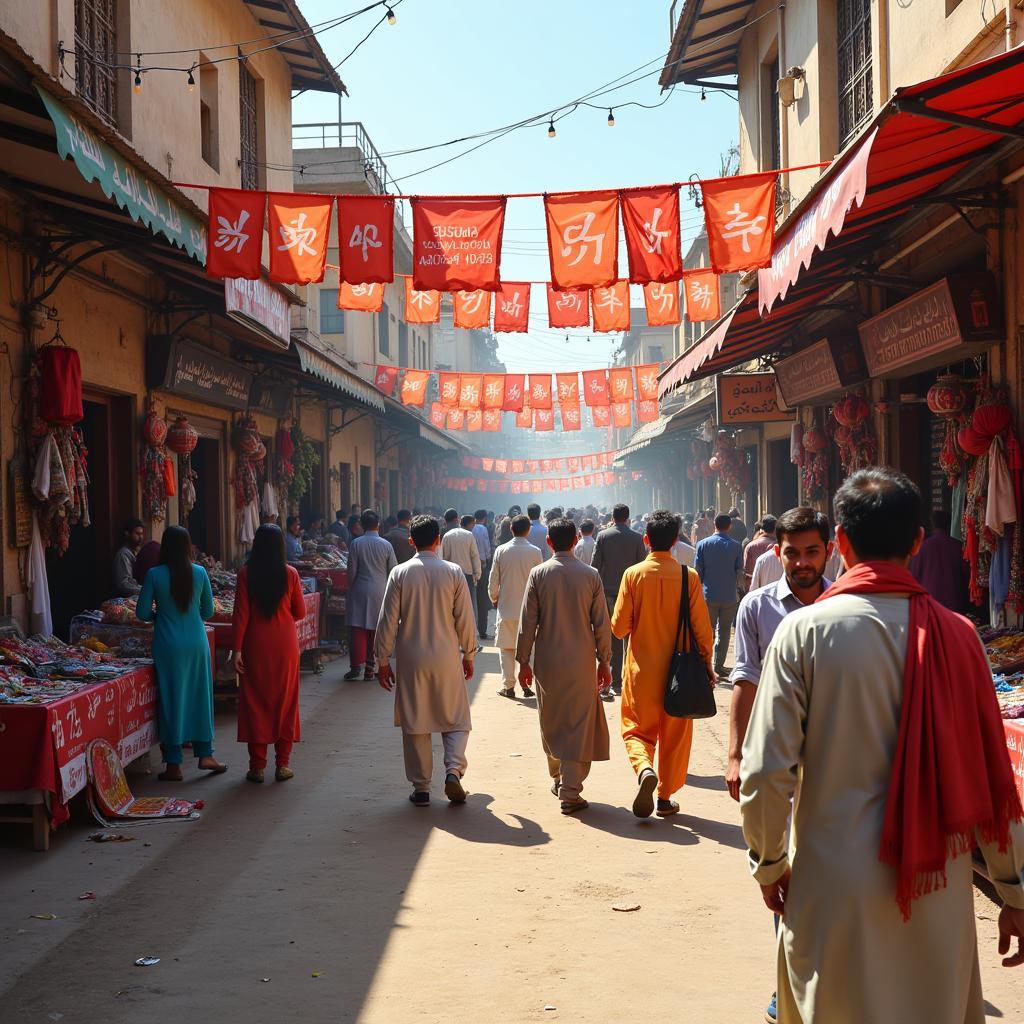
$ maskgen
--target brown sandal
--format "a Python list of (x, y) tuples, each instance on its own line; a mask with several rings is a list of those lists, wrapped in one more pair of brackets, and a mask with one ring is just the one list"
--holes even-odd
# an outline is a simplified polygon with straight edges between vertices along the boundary
[(183, 775), (180, 766), (176, 766), (177, 770), (176, 771), (170, 767), (169, 767), (158, 775), (158, 780), (166, 782), (179, 782), (183, 781)]
[(198, 766), (200, 770), (212, 775), (225, 773), (228, 769), (229, 765), (216, 762), (210, 766), (204, 766), (201, 761), (205, 759), (201, 759)]

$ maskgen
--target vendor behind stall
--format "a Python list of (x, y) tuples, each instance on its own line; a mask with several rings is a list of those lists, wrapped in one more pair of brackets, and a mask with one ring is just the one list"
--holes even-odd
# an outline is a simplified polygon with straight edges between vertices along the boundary
[(134, 571), (136, 559), (144, 539), (144, 525), (140, 519), (130, 519), (125, 522), (123, 529), (122, 545), (114, 555), (112, 570), (114, 596), (129, 597), (138, 595), (142, 587), (135, 578)]
[(299, 516), (293, 515), (287, 517), (285, 540), (287, 558), (290, 562), (299, 561), (303, 558), (302, 528)]

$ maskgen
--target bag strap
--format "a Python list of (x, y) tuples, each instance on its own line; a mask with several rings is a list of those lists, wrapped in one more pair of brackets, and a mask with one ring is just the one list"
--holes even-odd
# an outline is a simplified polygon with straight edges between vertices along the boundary
[(689, 569), (684, 564), (682, 568), (682, 576), (679, 614), (676, 633), (676, 652), (680, 654), (690, 650), (692, 646), (691, 637), (690, 603), (689, 594)]

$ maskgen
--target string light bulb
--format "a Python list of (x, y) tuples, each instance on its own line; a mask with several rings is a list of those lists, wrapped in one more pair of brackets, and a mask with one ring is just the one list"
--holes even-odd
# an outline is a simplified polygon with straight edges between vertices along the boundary
[(388, 24), (392, 26), (396, 24), (397, 19), (393, 11), (390, 7), (386, 7), (386, 16)]
[(137, 66), (135, 72), (133, 90), (135, 94), (141, 93), (142, 88), (141, 65), (142, 53), (137, 54)]
[(702, 87), (700, 97), (700, 101), (704, 103), (707, 99), (707, 96), (705, 88)]
[(547, 133), (549, 138), (555, 138), (557, 133), (556, 132), (555, 125), (552, 117), (549, 122)]
[(195, 88), (194, 68), (190, 68), (188, 72), (187, 80), (187, 84), (189, 92), (193, 92)]
[(615, 123), (615, 119), (613, 109), (609, 107), (608, 114), (607, 123), (609, 127), (614, 127)]

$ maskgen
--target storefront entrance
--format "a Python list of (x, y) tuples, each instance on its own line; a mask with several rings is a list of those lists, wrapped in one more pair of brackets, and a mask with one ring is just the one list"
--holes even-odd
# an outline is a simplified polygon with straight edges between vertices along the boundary
[(184, 524), (189, 530), (193, 544), (200, 552), (211, 555), (218, 560), (223, 560), (223, 540), (222, 511), (224, 504), (221, 444), (219, 439), (201, 436), (191, 458), (192, 469), (196, 474), (196, 502)]
[(796, 507), (799, 501), (798, 480), (798, 469), (790, 460), (790, 443), (789, 438), (767, 442), (769, 491), (767, 496), (768, 507), (758, 511), (758, 515), (768, 511), (777, 516), (790, 509)]

